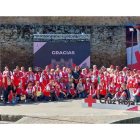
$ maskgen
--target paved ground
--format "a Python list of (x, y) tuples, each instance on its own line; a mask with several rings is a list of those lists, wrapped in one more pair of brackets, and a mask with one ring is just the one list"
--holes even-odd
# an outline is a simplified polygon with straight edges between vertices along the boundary
[(56, 102), (42, 102), (21, 104), (13, 105), (8, 105), (10, 104), (4, 105), (0, 104), (0, 115), (23, 115), (26, 116), (14, 123), (44, 123), (42, 124), (48, 123), (52, 124), (57, 123), (65, 123), (63, 124), (70, 123), (110, 123), (125, 119), (133, 118), (136, 117), (140, 117), (140, 111), (132, 111), (116, 110), (100, 109), (86, 108), (82, 108), (82, 103), (85, 101), (81, 99), (78, 99), (74, 100), (67, 100)]

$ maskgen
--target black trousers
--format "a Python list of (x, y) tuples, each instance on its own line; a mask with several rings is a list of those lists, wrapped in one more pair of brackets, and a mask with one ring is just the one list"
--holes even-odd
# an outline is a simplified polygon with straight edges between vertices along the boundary
[(8, 86), (4, 92), (4, 101), (7, 102), (8, 100), (9, 91), (11, 90), (11, 86)]

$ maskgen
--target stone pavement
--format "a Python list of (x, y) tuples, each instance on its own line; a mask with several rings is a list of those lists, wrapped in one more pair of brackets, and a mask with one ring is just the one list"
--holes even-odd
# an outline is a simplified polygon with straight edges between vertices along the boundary
[(122, 120), (124, 120), (132, 118), (140, 117), (140, 111), (132, 111), (118, 110), (100, 109), (86, 108), (82, 108), (82, 103), (85, 101), (82, 99), (76, 99), (72, 100), (73, 99), (69, 100), (60, 101), (52, 102), (42, 102), (30, 103), (26, 103), (14, 105), (7, 104), (7, 105), (0, 104), (0, 115), (16, 115), (23, 115), (23, 118), (13, 123), (27, 123), (32, 124), (36, 123), (43, 124), (58, 124), (62, 123), (66, 124), (77, 123), (87, 123), (91, 124), (96, 123), (113, 123)]

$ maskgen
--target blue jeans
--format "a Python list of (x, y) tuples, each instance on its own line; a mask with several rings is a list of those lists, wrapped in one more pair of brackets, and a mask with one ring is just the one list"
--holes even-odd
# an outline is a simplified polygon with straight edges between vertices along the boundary
[(135, 95), (137, 96), (133, 97), (135, 98), (135, 102), (137, 103), (140, 102), (140, 96)]
[(5, 91), (4, 94), (4, 101), (7, 102), (8, 100), (9, 91), (11, 90), (11, 86), (8, 86)]
[(41, 96), (37, 97), (40, 102), (43, 98), (43, 95), (39, 95)]
[(65, 83), (66, 89), (69, 89), (69, 83)]
[(51, 100), (50, 99), (50, 97), (44, 96), (44, 99), (47, 101)]
[(107, 93), (107, 97), (109, 97), (111, 99), (115, 96), (110, 94), (112, 93)]
[(126, 90), (127, 98), (130, 99), (131, 99), (131, 97), (129, 89)]
[(26, 99), (31, 99), (31, 95), (27, 94), (26, 97)]
[(59, 98), (62, 99), (64, 98), (62, 97), (66, 96), (62, 93), (60, 93)]
[[(126, 99), (127, 98), (123, 96), (121, 99), (121, 100), (125, 101)], [(115, 98), (114, 96), (112, 100), (116, 100), (116, 96)], [(118, 94), (117, 97), (118, 98), (119, 98)]]
[(16, 104), (16, 102), (13, 98), (11, 101), (12, 104)]
[(78, 94), (81, 94), (81, 97), (84, 98), (87, 96), (85, 95), (84, 91), (83, 91)]

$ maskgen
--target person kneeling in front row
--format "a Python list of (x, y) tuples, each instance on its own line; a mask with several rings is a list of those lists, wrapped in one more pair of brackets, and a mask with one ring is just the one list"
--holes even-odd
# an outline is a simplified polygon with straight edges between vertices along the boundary
[(69, 88), (69, 97), (74, 98), (77, 96), (77, 93), (75, 89), (74, 88), (75, 86), (73, 82), (71, 86), (73, 86)]
[(125, 91), (124, 92), (123, 87), (120, 87), (120, 90), (117, 92), (112, 100), (120, 100), (120, 99), (124, 101), (127, 99), (127, 95)]

